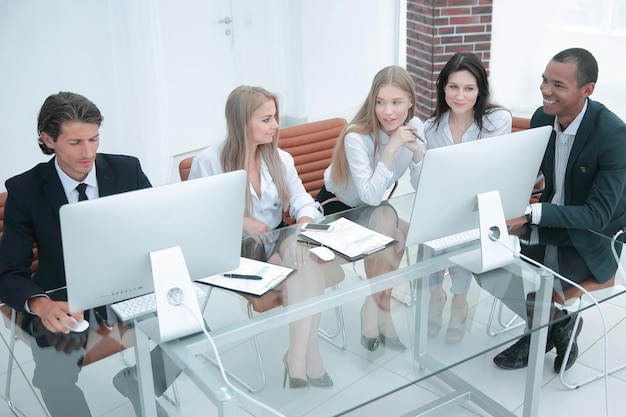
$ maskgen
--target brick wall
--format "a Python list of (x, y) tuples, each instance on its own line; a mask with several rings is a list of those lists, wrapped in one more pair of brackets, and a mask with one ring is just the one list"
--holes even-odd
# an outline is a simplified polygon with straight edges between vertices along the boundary
[(417, 116), (424, 120), (430, 117), (436, 103), (435, 85), (438, 74), (447, 61), (455, 52), (462, 51), (474, 52), (481, 58), (485, 66), (489, 71), (490, 50), (491, 46), (492, 0), (407, 0), (407, 69), (413, 76), (418, 97)]

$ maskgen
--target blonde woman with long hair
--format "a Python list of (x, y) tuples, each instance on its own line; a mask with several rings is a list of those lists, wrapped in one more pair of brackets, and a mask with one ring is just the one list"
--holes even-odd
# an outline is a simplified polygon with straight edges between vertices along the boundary
[[(218, 145), (209, 147), (193, 160), (189, 179), (197, 178), (242, 169), (247, 172), (249, 185), (246, 191), (246, 207), (244, 217), (243, 231), (245, 236), (254, 236), (260, 245), (262, 254), (250, 257), (272, 263), (298, 267), (296, 271), (280, 286), (260, 298), (252, 297), (248, 298), (256, 311), (264, 311), (277, 306), (293, 303), (321, 294), (325, 289), (325, 274), (323, 268), (341, 267), (330, 261), (324, 266), (304, 249), (296, 266), (292, 264), (294, 256), (286, 247), (294, 247), (287, 237), (293, 238), (292, 229), (283, 229), (286, 233), (273, 234), (268, 232), (286, 225), (282, 221), (283, 212), (287, 210), (299, 223), (308, 222), (322, 217), (317, 204), (304, 188), (296, 170), (292, 156), (278, 148), (279, 130), (279, 109), (277, 96), (260, 87), (240, 86), (233, 90), (227, 100), (225, 111), (227, 126), (227, 135), (225, 141)], [(305, 389), (310, 385), (328, 387), (333, 386), (333, 381), (325, 371), (318, 345), (319, 314), (312, 316), (290, 323), (290, 347), (284, 358), (285, 373), (284, 386), (288, 379), (290, 388)], [(276, 242), (271, 240), (274, 235), (280, 235)], [(246, 239), (245, 243), (254, 243), (253, 239)], [(215, 203), (219, 203), (218, 195)]]
[[(348, 216), (359, 216), (359, 223), (396, 239), (399, 243), (364, 258), (366, 277), (374, 277), (398, 268), (403, 253), (408, 223), (399, 218), (392, 206), (383, 202), (386, 193), (405, 172), (410, 169), (412, 186), (416, 187), (420, 164), (424, 154), (423, 123), (415, 116), (416, 100), (414, 84), (410, 75), (405, 69), (397, 66), (389, 66), (378, 72), (374, 78), (368, 96), (358, 112), (341, 134), (334, 150), (331, 166), (325, 171), (324, 186), (316, 199), (324, 205), (325, 214), (337, 212), (364, 205), (364, 210), (354, 211)], [(400, 340), (392, 319), (390, 309), (391, 289), (366, 297), (361, 313), (361, 343), (366, 350), (375, 351), (381, 344), (393, 349), (402, 350), (407, 349)]]

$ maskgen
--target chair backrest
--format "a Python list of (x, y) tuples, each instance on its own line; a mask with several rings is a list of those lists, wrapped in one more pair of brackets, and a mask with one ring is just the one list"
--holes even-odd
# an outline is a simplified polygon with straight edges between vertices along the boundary
[(324, 172), (331, 162), (333, 150), (340, 133), (347, 123), (344, 118), (333, 118), (284, 128), (280, 129), (279, 147), (292, 155), (294, 159), (295, 166), (307, 192), (316, 197), (324, 182), (323, 176)]
[(2, 236), (3, 230), (4, 211), (7, 197), (8, 193), (7, 192), (3, 192), (1, 193), (0, 194), (0, 236)]
[[(323, 176), (324, 172), (331, 162), (333, 149), (341, 131), (347, 123), (344, 118), (333, 118), (325, 120), (301, 124), (280, 129), (279, 147), (292, 155), (294, 159), (295, 166), (307, 192), (315, 197), (323, 185)], [(179, 161), (179, 174), (182, 181), (187, 180), (190, 172), (193, 157), (189, 157)]]
[[(4, 227), (3, 226), (4, 218), (4, 214), (7, 196), (8, 196), (8, 192), (0, 192), (0, 237), (2, 236)], [(33, 252), (34, 258), (30, 268), (33, 274), (37, 270), (38, 264), (37, 248), (35, 244), (33, 247)]]
[(193, 157), (189, 157), (180, 161), (179, 166), (179, 174), (181, 181), (185, 181), (188, 179), (193, 159)]

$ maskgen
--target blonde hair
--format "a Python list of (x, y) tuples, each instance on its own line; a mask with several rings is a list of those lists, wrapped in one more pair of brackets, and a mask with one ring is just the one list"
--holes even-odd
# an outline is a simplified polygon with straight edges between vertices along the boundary
[[(260, 87), (240, 86), (232, 91), (226, 100), (225, 113), (227, 125), (227, 136), (220, 157), (220, 161), (224, 172), (233, 171), (246, 168), (247, 162), (256, 157), (250, 151), (248, 144), (248, 125), (253, 113), (270, 100), (274, 101), (276, 108), (275, 121), (279, 121), (279, 109), (277, 96)], [(279, 137), (278, 128), (272, 142), (257, 146), (256, 151), (265, 162), (278, 191), (278, 195), (282, 203), (283, 212), (288, 209), (290, 196), (283, 174), (281, 160), (277, 150)], [(246, 208), (245, 215), (249, 216), (252, 209), (252, 200), (249, 187), (246, 187)]]
[(406, 123), (414, 117), (416, 108), (416, 96), (414, 83), (410, 75), (404, 68), (397, 66), (388, 66), (379, 71), (374, 77), (371, 88), (367, 97), (360, 109), (352, 120), (343, 130), (338, 139), (333, 152), (331, 173), (330, 177), (333, 182), (339, 186), (347, 186), (350, 174), (350, 170), (346, 155), (345, 146), (344, 144), (346, 135), (353, 132), (363, 135), (371, 135), (374, 142), (374, 155), (377, 153), (380, 146), (380, 125), (375, 113), (376, 99), (380, 88), (386, 85), (392, 85), (397, 87), (406, 92), (410, 99), (412, 104), (407, 113)]

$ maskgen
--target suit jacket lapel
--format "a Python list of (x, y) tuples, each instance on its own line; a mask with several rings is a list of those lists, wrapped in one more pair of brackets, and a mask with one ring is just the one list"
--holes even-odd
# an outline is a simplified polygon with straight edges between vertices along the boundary
[(111, 195), (115, 193), (115, 179), (110, 167), (106, 160), (102, 158), (100, 154), (97, 154), (96, 159), (96, 172), (98, 184), (99, 192), (99, 196), (107, 196)]
[(574, 163), (577, 161), (578, 157), (585, 145), (591, 135), (597, 109), (592, 101), (588, 99), (587, 108), (580, 125), (577, 131), (567, 164), (566, 173), (569, 174), (574, 167)]
[(57, 218), (59, 217), (59, 210), (61, 206), (68, 203), (67, 198), (54, 164), (54, 157), (48, 163), (41, 165), (40, 178), (42, 183), (42, 187), (45, 194), (50, 203)]

